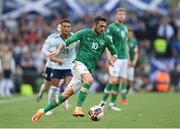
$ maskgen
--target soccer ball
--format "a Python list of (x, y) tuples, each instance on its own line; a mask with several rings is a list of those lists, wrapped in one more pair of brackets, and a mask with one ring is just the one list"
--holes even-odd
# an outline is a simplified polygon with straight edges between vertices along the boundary
[(103, 108), (99, 106), (94, 106), (90, 108), (88, 112), (88, 114), (91, 120), (95, 121), (99, 121), (104, 115)]

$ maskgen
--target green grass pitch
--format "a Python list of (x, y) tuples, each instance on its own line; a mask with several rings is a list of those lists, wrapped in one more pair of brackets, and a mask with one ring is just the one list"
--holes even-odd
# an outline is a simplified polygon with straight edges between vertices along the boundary
[(78, 118), (71, 116), (74, 109), (77, 97), (77, 94), (68, 100), (74, 106), (68, 111), (64, 111), (61, 106), (57, 107), (54, 112), (53, 116), (46, 116), (41, 119), (39, 123), (32, 123), (31, 118), (37, 109), (42, 107), (46, 105), (47, 101), (47, 97), (43, 98), (43, 100), (39, 104), (35, 100), (35, 96), (29, 97), (16, 96), (10, 99), (8, 98), (0, 98), (0, 128), (9, 128), (13, 127), (18, 128), (81, 128), (137, 128), (151, 128), (149, 127), (156, 128), (180, 128), (180, 93), (138, 93), (129, 95), (129, 106), (121, 106), (117, 101), (117, 106), (122, 108), (122, 112), (117, 112), (109, 111), (107, 107), (104, 112), (105, 114), (103, 118), (99, 121), (94, 122), (90, 120), (87, 114), (89, 108), (99, 103), (102, 96), (99, 92), (95, 94), (90, 94), (87, 98), (86, 102), (84, 104), (84, 111), (87, 115), (83, 118)]

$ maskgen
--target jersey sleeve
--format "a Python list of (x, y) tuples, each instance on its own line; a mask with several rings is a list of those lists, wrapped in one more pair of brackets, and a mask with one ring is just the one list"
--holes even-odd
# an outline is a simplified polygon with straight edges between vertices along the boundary
[(47, 38), (44, 43), (42, 47), (42, 51), (41, 49), (42, 55), (44, 57), (46, 57), (50, 52), (49, 47), (50, 49), (50, 40), (51, 39)]
[(81, 39), (84, 33), (84, 30), (80, 30), (82, 31), (79, 31), (75, 33), (67, 39), (65, 41), (65, 45), (68, 46), (73, 43)]
[(106, 42), (107, 46), (106, 46), (110, 52), (111, 54), (112, 55), (117, 56), (118, 54), (116, 49), (114, 45), (108, 36), (107, 38), (106, 36)]

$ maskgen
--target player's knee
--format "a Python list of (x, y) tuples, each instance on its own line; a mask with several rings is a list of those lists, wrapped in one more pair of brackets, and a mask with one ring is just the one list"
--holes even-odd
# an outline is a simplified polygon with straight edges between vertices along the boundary
[(93, 81), (93, 78), (88, 78), (84, 80), (84, 82), (90, 85), (92, 85)]
[(90, 85), (92, 85), (93, 81), (93, 79), (92, 75), (88, 74), (84, 74), (86, 75), (83, 75), (83, 79), (84, 83), (86, 83)]
[(113, 85), (117, 83), (116, 79), (112, 78), (110, 78), (109, 81), (109, 83)]
[(52, 80), (51, 81), (51, 85), (58, 87), (59, 85), (59, 80), (54, 79)]
[(62, 97), (64, 100), (68, 99), (69, 97), (69, 95), (67, 94), (63, 94)]
[(74, 90), (70, 87), (67, 87), (63, 93), (62, 96), (64, 100), (68, 99), (70, 96), (74, 94), (73, 91)]
[(69, 98), (70, 96), (71, 95), (67, 92), (65, 92), (62, 94), (62, 98), (65, 100)]

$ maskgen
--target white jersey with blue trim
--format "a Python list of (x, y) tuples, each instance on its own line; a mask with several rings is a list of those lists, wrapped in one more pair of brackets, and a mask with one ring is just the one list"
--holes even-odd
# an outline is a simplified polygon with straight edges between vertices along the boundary
[[(48, 59), (46, 65), (47, 66), (51, 66), (51, 68), (56, 69), (71, 69), (72, 63), (72, 62), (75, 58), (76, 54), (76, 44), (74, 43), (70, 45), (63, 50), (62, 51), (61, 53), (56, 56), (56, 57), (61, 59), (63, 60), (63, 64), (59, 65), (58, 63), (51, 61)], [(49, 53), (53, 51), (58, 49), (59, 45), (64, 43), (64, 41), (60, 35), (59, 33), (54, 33), (50, 35), (45, 42), (43, 46), (43, 48), (46, 48), (42, 51), (46, 57)]]

